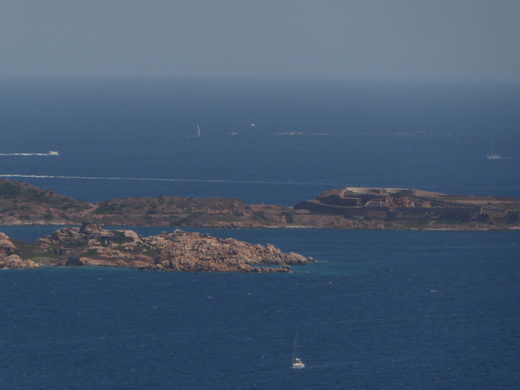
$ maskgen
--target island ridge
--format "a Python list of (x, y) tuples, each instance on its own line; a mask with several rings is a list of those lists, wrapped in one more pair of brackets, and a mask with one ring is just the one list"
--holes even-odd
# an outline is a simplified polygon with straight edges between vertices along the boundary
[(293, 207), (276, 205), (250, 205), (243, 201), (231, 198), (194, 198), (174, 196), (159, 196), (151, 198), (126, 198), (103, 201), (94, 204), (55, 193), (27, 183), (4, 179), (0, 181), (0, 225), (35, 224), (51, 224), (78, 225), (85, 221), (106, 225), (143, 226), (166, 226), (220, 228), (296, 228), (383, 229), (422, 230), (520, 230), (520, 199), (497, 196), (461, 196), (414, 189), (398, 188), (371, 188), (349, 187), (330, 190), (318, 195), (316, 199), (301, 201)]

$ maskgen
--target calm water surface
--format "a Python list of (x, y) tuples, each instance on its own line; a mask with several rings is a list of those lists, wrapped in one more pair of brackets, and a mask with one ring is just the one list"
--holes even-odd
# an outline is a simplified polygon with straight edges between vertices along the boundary
[[(315, 389), (513, 389), (520, 382), (520, 314), (517, 287), (520, 280), (518, 233), (332, 231), (324, 230), (208, 230), (223, 237), (232, 236), (252, 242), (270, 243), (316, 257), (321, 263), (299, 268), (290, 275), (259, 275), (153, 272), (104, 268), (51, 269), (0, 272), (0, 288), (4, 303), (0, 310), (1, 353), (0, 386), (9, 389), (172, 389), (256, 389)], [(308, 367), (295, 373), (290, 368), (295, 329), (299, 332), (297, 351)], [(158, 229), (142, 227), (141, 234), (155, 233)], [(24, 229), (16, 228), (20, 237)]]
[[(295, 274), (261, 275), (154, 272), (105, 268), (0, 270), (0, 390), (130, 389), (397, 389), (518, 389), (520, 384), (520, 269), (519, 232), (400, 232), (281, 229), (277, 230), (207, 230), (213, 234), (264, 244), (268, 243), (318, 259), (320, 263), (294, 268)], [(42, 80), (14, 81), (0, 80), (0, 113), (1, 117), (0, 176), (21, 180), (89, 201), (135, 196), (179, 195), (199, 197), (222, 196), (258, 203), (294, 205), (325, 190), (343, 186), (408, 187), (451, 193), (520, 197), (520, 135), (520, 89), (518, 85), (482, 84), (268, 83), (101, 81)], [(53, 231), (56, 226), (0, 227), (9, 236), (33, 241)], [(308, 367), (297, 373), (290, 369), (295, 329), (299, 333), (297, 352)], [(59, 156), (12, 156), (20, 152), (38, 153), (59, 150)], [(141, 235), (158, 234), (163, 228), (138, 228)], [(485, 159), (492, 152), (505, 158), (497, 160)], [(190, 138), (200, 124), (201, 139)], [(279, 135), (285, 132), (300, 132), (304, 135)]]

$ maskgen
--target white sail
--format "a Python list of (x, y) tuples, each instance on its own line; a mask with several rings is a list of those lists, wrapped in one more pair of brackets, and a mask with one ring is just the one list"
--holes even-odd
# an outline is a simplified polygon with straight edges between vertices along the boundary
[(199, 138), (201, 137), (201, 133), (199, 124), (197, 124), (197, 130), (195, 134), (196, 135), (186, 137), (186, 138), (191, 139)]

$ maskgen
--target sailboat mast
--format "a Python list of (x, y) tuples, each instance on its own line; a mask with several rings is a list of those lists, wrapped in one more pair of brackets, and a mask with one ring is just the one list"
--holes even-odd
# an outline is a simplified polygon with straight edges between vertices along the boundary
[(293, 351), (293, 362), (295, 361), (296, 355), (296, 349), (297, 341), (298, 329), (296, 329), (295, 336)]

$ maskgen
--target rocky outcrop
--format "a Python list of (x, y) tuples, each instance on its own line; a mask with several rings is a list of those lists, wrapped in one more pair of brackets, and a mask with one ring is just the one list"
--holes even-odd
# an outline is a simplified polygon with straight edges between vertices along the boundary
[(0, 269), (20, 269), (37, 268), (40, 266), (34, 262), (30, 260), (23, 260), (15, 253), (16, 247), (9, 237), (3, 233), (0, 233)]
[(40, 265), (31, 260), (23, 260), (17, 255), (13, 254), (3, 258), (0, 258), (0, 269), (26, 269), (39, 268)]
[(288, 272), (292, 264), (304, 265), (314, 260), (295, 253), (284, 253), (279, 249), (271, 245), (264, 246), (251, 244), (233, 239), (222, 239), (206, 234), (188, 233), (177, 229), (174, 233), (153, 239), (159, 249), (151, 269), (186, 271), (239, 272)]
[(130, 230), (106, 230), (97, 224), (84, 223), (80, 228), (61, 228), (51, 235), (38, 241), (39, 248), (58, 255), (55, 265), (74, 266), (107, 266), (139, 268), (153, 270), (216, 272), (290, 272), (290, 265), (305, 265), (315, 260), (295, 253), (285, 253), (271, 245), (264, 246), (252, 244), (230, 238), (224, 239), (205, 234), (184, 232), (179, 230), (169, 234), (165, 233), (156, 236), (142, 237)]
[(9, 238), (6, 234), (0, 232), (0, 257), (4, 257), (14, 253), (16, 247), (15, 247), (14, 243), (11, 242)]

